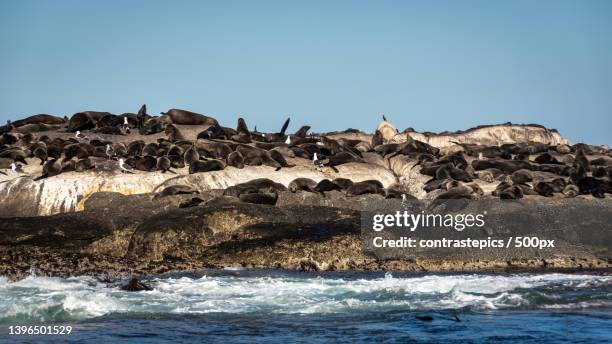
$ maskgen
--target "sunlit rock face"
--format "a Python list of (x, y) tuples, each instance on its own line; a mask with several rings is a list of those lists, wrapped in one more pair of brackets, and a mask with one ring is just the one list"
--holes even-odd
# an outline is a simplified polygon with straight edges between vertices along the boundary
[[(356, 182), (373, 179), (378, 180), (386, 187), (395, 184), (400, 184), (412, 195), (418, 198), (424, 198), (423, 184), (430, 178), (419, 173), (420, 168), (416, 165), (416, 161), (404, 156), (397, 156), (389, 159), (368, 151), (362, 155), (365, 163), (349, 163), (336, 166), (336, 171), (329, 167), (315, 168), (310, 160), (295, 158), (286, 158), (295, 167), (278, 170), (267, 166), (247, 166), (243, 169), (228, 167), (221, 171), (188, 174), (187, 168), (176, 170), (176, 174), (156, 172), (138, 172), (134, 174), (120, 174), (115, 162), (102, 159), (95, 163), (107, 166), (86, 172), (69, 172), (37, 181), (33, 179), (41, 174), (41, 167), (36, 159), (28, 159), (28, 165), (24, 165), (25, 175), (18, 175), (8, 171), (8, 175), (0, 175), (0, 217), (48, 215), (82, 210), (84, 201), (95, 192), (118, 192), (126, 195), (156, 192), (170, 185), (188, 185), (200, 191), (222, 189), (258, 178), (267, 178), (286, 186), (295, 178), (309, 178), (317, 182), (323, 179), (346, 178)], [(392, 138), (391, 142), (405, 142), (408, 136), (447, 151), (461, 148), (454, 143), (471, 143), (487, 145), (529, 141), (551, 144), (570, 143), (557, 132), (535, 125), (518, 125), (505, 124), (479, 127), (458, 132), (437, 134), (412, 132), (399, 133)], [(342, 139), (371, 141), (372, 135), (357, 131), (326, 133), (330, 139)], [(189, 139), (194, 139), (197, 134), (197, 130), (188, 126), (181, 126), (184, 135)], [(166, 135), (159, 133), (154, 135), (144, 136), (146, 142), (151, 142)], [(55, 131), (52, 136), (66, 135)]]
[[(128, 174), (100, 172), (70, 172), (37, 181), (33, 180), (32, 176), (19, 176), (11, 174), (4, 176), (0, 182), (0, 217), (49, 215), (83, 210), (83, 203), (91, 195), (97, 192), (118, 192), (126, 195), (156, 192), (169, 185), (189, 185), (200, 191), (222, 189), (258, 178), (267, 178), (286, 186), (293, 180), (300, 177), (319, 181), (326, 178), (347, 178), (357, 182), (370, 179), (379, 180), (386, 187), (396, 182), (397, 178), (392, 171), (376, 164), (362, 163), (351, 163), (337, 166), (338, 173), (329, 168), (317, 169), (307, 166), (298, 166), (277, 171), (272, 167), (262, 166), (248, 166), (243, 169), (228, 167), (222, 171), (188, 174), (186, 169), (178, 170), (176, 174), (156, 172), (138, 172), (134, 174)], [(30, 167), (26, 172), (31, 172), (33, 176), (40, 174), (39, 168)]]
[[(554, 145), (561, 144), (569, 144), (570, 142), (562, 136), (555, 130), (550, 130), (540, 126), (532, 125), (500, 125), (484, 126), (453, 133), (443, 133), (437, 134), (412, 132), (408, 133), (413, 139), (425, 142), (433, 146), (440, 148), (455, 145), (455, 142), (462, 143), (488, 145), (498, 145), (506, 143), (513, 143), (530, 141)], [(399, 142), (405, 141), (405, 134), (397, 134), (393, 140)]]

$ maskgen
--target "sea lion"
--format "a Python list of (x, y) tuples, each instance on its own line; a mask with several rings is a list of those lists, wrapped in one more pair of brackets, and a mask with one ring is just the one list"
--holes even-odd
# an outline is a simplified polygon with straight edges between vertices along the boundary
[(57, 116), (46, 114), (36, 114), (38, 115), (33, 115), (20, 120), (13, 121), (12, 124), (16, 127), (20, 127), (27, 124), (41, 124), (60, 125), (64, 125), (66, 122), (64, 118)]
[(501, 170), (505, 174), (510, 174), (520, 169), (535, 170), (536, 166), (528, 161), (518, 160), (511, 160), (493, 159), (488, 160), (473, 160), (471, 164), (475, 171), (483, 170), (491, 168), (495, 168)]
[(234, 185), (229, 187), (225, 189), (223, 195), (228, 196), (232, 196), (237, 197), (241, 194), (246, 193), (270, 192), (279, 191), (287, 191), (287, 188), (283, 184), (277, 183), (269, 179), (265, 178), (258, 178), (247, 182)]
[(288, 146), (278, 146), (270, 150), (270, 154), (272, 150), (273, 151), (277, 151), (280, 153), (284, 156), (291, 158), (295, 158), (295, 154), (293, 150)]
[(565, 197), (568, 198), (573, 198), (580, 194), (580, 190), (579, 189), (576, 185), (570, 184), (568, 184), (563, 190), (562, 192)]
[(290, 168), (296, 166), (293, 164), (289, 164), (286, 160), (284, 156), (277, 150), (270, 150), (269, 153), (270, 157), (274, 160), (280, 164), (280, 166)]
[(150, 172), (154, 171), (157, 167), (157, 160), (155, 157), (147, 156), (140, 157), (131, 157), (125, 160), (126, 163), (134, 169), (142, 171)]
[(144, 155), (157, 157), (159, 154), (159, 145), (156, 143), (152, 142), (145, 145), (142, 150), (141, 155)]
[(196, 140), (194, 145), (200, 156), (205, 156), (218, 159), (225, 159), (232, 151), (231, 147), (224, 143), (199, 139)]
[(345, 190), (347, 189), (354, 184), (352, 180), (344, 178), (336, 178), (332, 180), (332, 184), (333, 183), (339, 187), (340, 187), (341, 190)]
[(492, 168), (484, 170), (478, 171), (477, 170), (476, 174), (478, 178), (488, 183), (492, 183), (496, 181), (499, 177), (503, 175), (503, 173), (501, 170), (493, 168)]
[(230, 153), (227, 158), (227, 164), (228, 166), (232, 166), (237, 168), (240, 169), (244, 168), (244, 159), (241, 153), (237, 151), (233, 151), (235, 152)]
[(435, 199), (475, 199), (474, 195), (473, 197), (474, 189), (466, 185), (457, 185), (459, 186), (452, 187), (445, 191), (439, 194)]
[(299, 138), (306, 138), (308, 132), (311, 128), (310, 126), (306, 125), (304, 126), (302, 126), (299, 130), (295, 132), (294, 136), (298, 137)]
[(145, 147), (145, 142), (142, 140), (136, 140), (138, 141), (133, 141), (128, 144), (127, 149), (127, 156), (138, 156), (142, 155), (144, 147)]
[(365, 194), (380, 194), (385, 195), (385, 191), (383, 186), (381, 182), (377, 180), (368, 180), (364, 181), (355, 183), (346, 190), (347, 196), (353, 196)]
[(294, 193), (298, 191), (302, 191), (315, 192), (315, 189), (317, 185), (317, 182), (309, 178), (297, 178), (295, 179), (289, 183), (288, 188), (292, 193)]
[(610, 191), (608, 183), (605, 181), (594, 177), (588, 176), (584, 176), (575, 182), (576, 186), (580, 189), (580, 194), (590, 194), (598, 198), (605, 198), (605, 193)]
[(553, 188), (553, 192), (558, 193), (564, 192), (563, 191), (564, 189), (567, 184), (565, 180), (562, 178), (556, 178), (549, 182), (549, 185)]
[(549, 153), (547, 152), (543, 153), (542, 153), (535, 158), (534, 160), (536, 163), (543, 164), (561, 164), (558, 160)]
[(157, 117), (149, 117), (139, 128), (139, 133), (142, 135), (149, 135), (162, 132), (167, 125), (171, 123), (168, 118), (163, 116)]
[(284, 142), (286, 139), (285, 132), (290, 122), (290, 118), (287, 118), (282, 127), (281, 128), (280, 132), (276, 133), (269, 133), (265, 135), (265, 138), (267, 142)]
[(37, 142), (35, 146), (31, 147), (33, 156), (41, 160), (40, 166), (41, 164), (42, 166), (47, 159), (48, 159), (47, 148), (46, 144), (43, 142)]
[(251, 141), (251, 135), (250, 131), (249, 131), (245, 121), (243, 118), (239, 118), (238, 120), (236, 132), (237, 132), (235, 135), (231, 136), (231, 140), (241, 143), (250, 143)]
[(576, 150), (573, 167), (580, 167), (584, 169), (585, 171), (589, 171), (589, 162), (587, 158), (586, 157), (584, 150), (582, 146), (578, 146)]
[(175, 172), (170, 170), (171, 166), (172, 168), (172, 163), (168, 156), (162, 156), (157, 159), (157, 163), (156, 166), (157, 170), (162, 171), (162, 173), (171, 172), (171, 173), (175, 173)]
[(172, 169), (173, 168), (178, 168), (176, 169), (184, 168), (186, 164), (185, 165), (184, 156), (182, 155), (177, 155), (169, 154), (165, 156), (170, 160)]
[(502, 199), (519, 199), (523, 198), (523, 190), (518, 186), (511, 186), (506, 188), (499, 191), (498, 194), (501, 200)]
[(0, 158), (8, 158), (14, 161), (23, 163), (23, 164), (27, 165), (26, 159), (27, 155), (23, 149), (16, 147), (10, 147), (12, 148), (5, 149), (1, 151), (0, 152)]
[(87, 143), (75, 143), (64, 146), (63, 150), (64, 156), (64, 161), (70, 159), (74, 157), (81, 159), (88, 157), (93, 154), (95, 147)]
[(160, 192), (156, 193), (153, 197), (153, 199), (156, 199), (168, 196), (184, 194), (196, 194), (199, 192), (192, 187), (187, 185), (173, 185), (165, 188)]
[(62, 128), (62, 125), (58, 125), (39, 123), (34, 123), (30, 124), (26, 124), (13, 130), (13, 132), (24, 134), (29, 134), (38, 132), (49, 131), (54, 131), (59, 129)]
[(112, 126), (103, 126), (97, 128), (92, 131), (95, 133), (97, 133), (109, 135), (126, 135), (122, 131), (120, 127)]
[(58, 160), (59, 159), (54, 159), (47, 161), (43, 166), (42, 170), (42, 174), (41, 176), (34, 179), (34, 180), (38, 180), (58, 175), (62, 172), (62, 166)]
[(88, 157), (86, 158), (80, 159), (76, 161), (75, 166), (74, 168), (76, 172), (82, 172), (86, 170), (93, 169), (95, 166), (92, 160)]
[(76, 113), (70, 118), (67, 129), (69, 132), (73, 132), (91, 129), (95, 127), (98, 120), (107, 115), (113, 115), (109, 112), (87, 111)]
[(548, 172), (556, 174), (562, 176), (569, 176), (570, 173), (572, 168), (569, 166), (564, 165), (560, 164), (541, 164), (537, 166), (537, 171), (544, 172)]
[(608, 172), (606, 168), (602, 166), (598, 166), (593, 169), (592, 170), (592, 176), (598, 178), (603, 178), (608, 177)]
[(168, 140), (174, 142), (182, 140), (186, 140), (184, 136), (176, 126), (172, 124), (168, 124), (165, 129), (165, 133), (168, 137)]
[(552, 186), (545, 182), (541, 181), (534, 184), (534, 190), (540, 195), (545, 197), (549, 197), (553, 196), (554, 190)]
[(192, 174), (202, 172), (216, 171), (223, 170), (226, 165), (223, 161), (214, 159), (213, 160), (199, 161), (193, 161), (189, 166), (189, 174)]
[(268, 151), (258, 148), (250, 146), (245, 145), (241, 145), (237, 147), (236, 151), (240, 152), (244, 158), (244, 163), (247, 165), (252, 165), (257, 166), (262, 164), (268, 166), (273, 167), (277, 170), (281, 169), (282, 165), (272, 158), (268, 152)]
[(278, 195), (275, 191), (271, 193), (250, 193), (242, 194), (238, 197), (240, 201), (246, 203), (258, 204), (275, 205), (278, 199)]
[(378, 130), (376, 130), (371, 140), (371, 145), (372, 147), (376, 147), (379, 146), (383, 144), (383, 140), (382, 133)]
[(466, 171), (456, 167), (451, 163), (445, 163), (438, 168), (435, 173), (435, 179), (439, 180), (448, 179), (448, 178), (460, 181), (467, 182), (472, 182), (473, 180), (472, 176)]
[(339, 171), (334, 167), (344, 164), (353, 162), (362, 163), (366, 163), (363, 159), (351, 153), (347, 152), (341, 152), (329, 157), (327, 162), (324, 165), (332, 168), (335, 172)]
[(188, 148), (185, 152), (183, 156), (185, 164), (188, 165), (195, 161), (197, 161), (201, 158), (197, 150), (193, 144), (192, 146)]
[(335, 190), (342, 190), (342, 187), (332, 181), (328, 179), (323, 179), (317, 183), (314, 189), (314, 191), (318, 192), (324, 195), (324, 192), (327, 192)]
[(61, 171), (64, 172), (75, 171), (76, 169), (76, 160), (70, 159), (71, 160), (63, 161), (61, 164)]
[(20, 133), (16, 133), (10, 132), (8, 133), (4, 133), (0, 138), (0, 144), (5, 145), (12, 145), (16, 143), (20, 140), (23, 135)]
[(172, 123), (182, 125), (199, 125), (218, 126), (219, 124), (215, 118), (207, 116), (189, 111), (180, 109), (173, 109), (161, 113), (166, 116), (170, 119)]
[(532, 174), (529, 170), (523, 169), (515, 171), (511, 175), (511, 180), (516, 184), (525, 184), (529, 182), (533, 181), (533, 176)]

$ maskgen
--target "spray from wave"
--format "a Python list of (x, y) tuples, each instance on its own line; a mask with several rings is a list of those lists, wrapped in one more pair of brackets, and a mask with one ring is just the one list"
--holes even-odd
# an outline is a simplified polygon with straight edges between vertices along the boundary
[(427, 275), (403, 277), (394, 277), (389, 274), (384, 277), (342, 278), (336, 275), (312, 277), (298, 274), (278, 276), (270, 275), (242, 276), (238, 275), (206, 275), (199, 278), (181, 277), (155, 278), (148, 281), (155, 290), (131, 293), (120, 290), (117, 284), (110, 285), (90, 277), (58, 278), (33, 276), (13, 283), (0, 276), (0, 323), (31, 322), (43, 323), (82, 320), (113, 314), (135, 313), (160, 314), (253, 313), (264, 314), (320, 314), (369, 312), (443, 310), (546, 309), (573, 309), (612, 306), (612, 276), (560, 274), (530, 274), (496, 275), (469, 274), (453, 275)]

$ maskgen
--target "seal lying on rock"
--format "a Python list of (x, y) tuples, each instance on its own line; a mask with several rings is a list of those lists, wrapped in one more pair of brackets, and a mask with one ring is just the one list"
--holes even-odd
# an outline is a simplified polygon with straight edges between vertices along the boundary
[(385, 195), (385, 191), (383, 186), (381, 182), (377, 180), (365, 180), (367, 181), (358, 182), (349, 187), (346, 192), (347, 196), (353, 196), (365, 194), (378, 194)]
[(294, 193), (298, 191), (302, 191), (315, 192), (315, 189), (317, 185), (317, 182), (309, 178), (297, 178), (295, 179), (289, 183), (288, 187), (289, 191), (293, 192)]
[(161, 114), (166, 116), (170, 119), (172, 123), (176, 124), (185, 125), (199, 125), (218, 126), (219, 124), (215, 118), (207, 116), (189, 111), (185, 110), (177, 109), (171, 109), (166, 112)]
[(275, 205), (277, 201), (278, 197), (278, 193), (274, 192), (260, 192), (256, 193), (245, 193), (240, 195), (239, 198), (241, 202), (247, 203), (260, 204)]
[(199, 161), (193, 161), (189, 166), (189, 173), (192, 174), (201, 172), (218, 171), (223, 170), (226, 166), (224, 162), (220, 160), (214, 160)]
[(231, 196), (238, 197), (242, 194), (251, 193), (269, 192), (280, 191), (286, 191), (287, 189), (284, 185), (275, 182), (269, 179), (265, 178), (259, 178), (243, 183), (242, 183), (226, 188), (223, 195), (227, 196)]
[(164, 197), (173, 195), (186, 194), (197, 194), (198, 192), (197, 190), (190, 186), (186, 185), (173, 185), (165, 188), (160, 192), (156, 193), (152, 199), (156, 199)]

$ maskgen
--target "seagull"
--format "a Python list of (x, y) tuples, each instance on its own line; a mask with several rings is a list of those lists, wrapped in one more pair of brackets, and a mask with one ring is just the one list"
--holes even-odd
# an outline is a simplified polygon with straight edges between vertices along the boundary
[(12, 163), (11, 164), (11, 170), (16, 173), (25, 173), (22, 168), (20, 164), (15, 164), (14, 162)]
[(127, 117), (122, 117), (124, 118), (124, 122), (122, 126), (122, 129), (128, 134), (130, 133), (130, 129), (128, 119)]
[(401, 204), (404, 205), (407, 203), (407, 198), (406, 194), (402, 194), (402, 199)]
[(323, 165), (322, 163), (318, 158), (316, 151), (313, 156), (313, 165), (317, 167), (322, 167)]
[(119, 161), (119, 166), (123, 174), (124, 173), (135, 173), (134, 168), (129, 165), (126, 163), (125, 162), (123, 158), (120, 158)]
[(87, 137), (79, 131), (76, 131), (75, 136), (75, 138), (80, 139), (86, 139)]
[(291, 140), (290, 135), (288, 135), (286, 140), (285, 143), (285, 144), (289, 144), (289, 145), (291, 144)]
[(484, 160), (483, 154), (484, 153), (480, 152), (479, 151), (478, 160)]
[(111, 147), (110, 144), (107, 144), (106, 147), (106, 154), (109, 160), (111, 159), (114, 154), (114, 152)]

